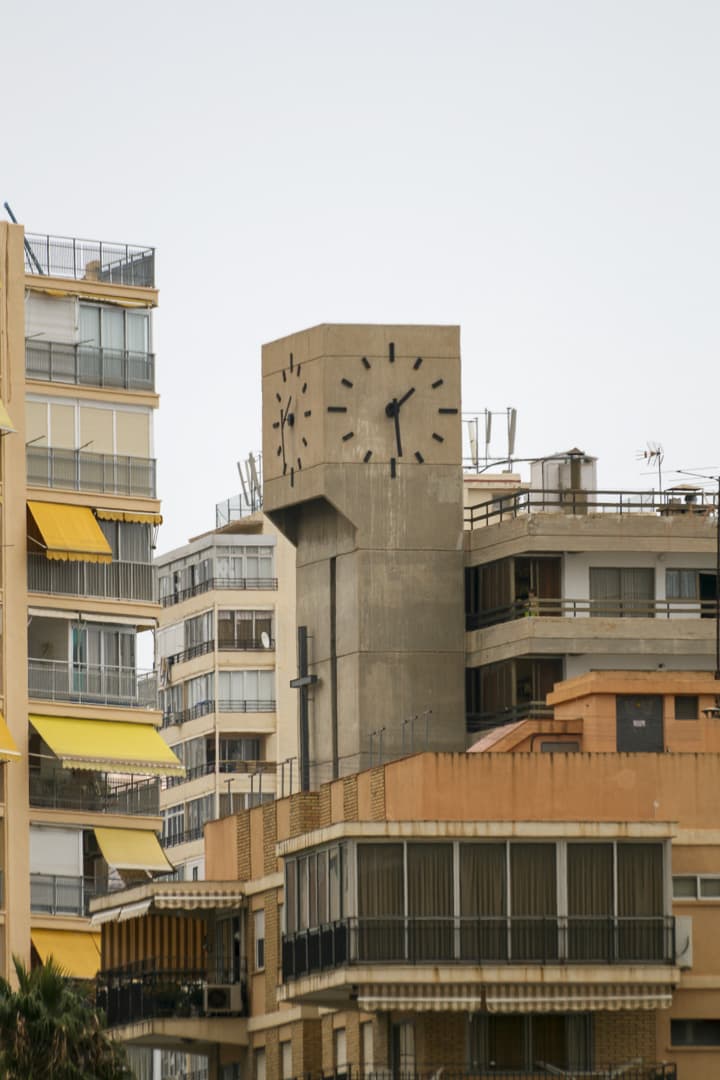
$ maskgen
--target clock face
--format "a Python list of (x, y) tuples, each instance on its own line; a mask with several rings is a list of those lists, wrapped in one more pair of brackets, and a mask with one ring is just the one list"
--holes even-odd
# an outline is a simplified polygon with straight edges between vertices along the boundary
[(294, 485), (296, 473), (303, 469), (303, 454), (309, 447), (309, 421), (312, 416), (312, 410), (308, 405), (308, 382), (300, 363), (295, 363), (293, 353), (289, 353), (288, 364), (282, 368), (274, 383), (274, 393), (276, 416), (272, 424), (276, 447), (275, 452), (281, 466), (282, 475), (287, 477), (292, 487)]
[(394, 344), (390, 343), (386, 357), (348, 357), (333, 363), (326, 382), (327, 446), (342, 450), (342, 459), (367, 464), (386, 463), (391, 478), (396, 478), (399, 465), (445, 462), (456, 440), (459, 409), (454, 379), (444, 377), (449, 373), (446, 364), (436, 358), (397, 356)]

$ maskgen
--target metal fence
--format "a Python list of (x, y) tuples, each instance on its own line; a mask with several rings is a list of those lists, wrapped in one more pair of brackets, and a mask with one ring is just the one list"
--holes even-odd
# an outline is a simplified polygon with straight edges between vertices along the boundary
[(276, 591), (278, 587), (278, 578), (231, 578), (223, 577), (221, 578), (211, 578), (205, 581), (197, 583), (184, 589), (179, 589), (168, 595), (161, 597), (162, 606), (171, 606), (185, 600), (212, 590), (261, 590)]
[(293, 1080), (546, 1080), (550, 1077), (563, 1078), (567, 1080), (677, 1080), (677, 1066), (670, 1062), (646, 1063), (634, 1060), (624, 1063), (603, 1065), (588, 1069), (566, 1069), (547, 1063), (538, 1062), (533, 1069), (505, 1069), (492, 1066), (476, 1066), (463, 1069), (456, 1066), (433, 1065), (421, 1070), (377, 1066), (369, 1068), (359, 1068), (352, 1066), (340, 1067), (327, 1071), (298, 1074)]
[[(247, 1015), (248, 1004), (245, 967), (241, 966), (240, 975), (224, 968), (209, 973), (206, 969), (188, 967), (179, 957), (149, 957), (142, 961), (125, 966), (100, 972), (97, 984), (97, 1004), (107, 1016), (108, 1025), (112, 1027), (154, 1018), (171, 1018), (224, 1014)], [(205, 1010), (205, 992), (209, 985), (220, 985), (226, 992), (227, 1010), (223, 1008)]]
[(154, 267), (155, 253), (153, 248), (119, 243), (29, 233), (25, 232), (25, 273), (144, 287), (154, 287)]
[(30, 889), (31, 909), (32, 913), (55, 915), (89, 915), (89, 901), (100, 893), (93, 878), (43, 874), (30, 874)]
[(80, 450), (58, 449), (29, 445), (26, 450), (27, 460), (27, 479), (29, 485), (76, 490), (86, 490), (112, 494), (120, 494), (156, 498), (156, 460), (122, 455), (98, 454), (84, 452)]
[(166, 662), (168, 666), (188, 661), (202, 655), (206, 655), (214, 651), (215, 645), (214, 640), (209, 640), (192, 645), (181, 651), (166, 658)]
[(110, 774), (87, 771), (58, 770), (48, 773), (42, 773), (33, 767), (32, 754), (29, 775), (29, 801), (31, 806), (38, 808), (65, 809), (118, 814), (158, 815), (160, 784), (157, 778), (119, 782)]
[(122, 599), (152, 602), (154, 597), (153, 569), (151, 564), (117, 561), (109, 563), (52, 560), (41, 554), (29, 553), (27, 562), (29, 591), (78, 596), (90, 596), (111, 599)]
[(552, 719), (554, 715), (554, 709), (543, 702), (536, 702), (532, 701), (489, 712), (466, 712), (466, 732), (471, 733), (481, 732), (489, 729), (527, 719)]
[(31, 338), (26, 341), (26, 374), (28, 379), (91, 386), (153, 391), (155, 382), (155, 359), (153, 354), (123, 349), (113, 349), (82, 344), (59, 343)]
[(471, 631), (523, 618), (546, 617), (579, 618), (643, 618), (684, 619), (692, 618), (715, 619), (717, 606), (715, 600), (685, 599), (641, 599), (549, 598), (532, 597), (500, 606), (466, 614), (466, 630)]
[(716, 501), (713, 495), (699, 490), (679, 499), (671, 492), (661, 493), (642, 491), (598, 490), (553, 490), (526, 490), (495, 498), (476, 506), (466, 508), (464, 516), (465, 525), (471, 529), (497, 523), (527, 514), (543, 512), (585, 515), (603, 513), (626, 515), (640, 513), (674, 517), (681, 515), (708, 516), (716, 511)]
[(356, 963), (493, 963), (671, 964), (675, 956), (675, 922), (673, 917), (538, 917), (506, 916), (502, 917), (394, 918), (350, 918), (283, 936), (282, 947), (283, 978), (290, 979), (318, 971)]
[(28, 692), (30, 697), (46, 700), (139, 707), (148, 707), (138, 691), (138, 680), (142, 673), (131, 667), (118, 667), (107, 665), (78, 665), (63, 661), (29, 658), (28, 663)]
[(230, 637), (222, 636), (218, 642), (218, 650), (232, 650), (239, 651), (260, 650), (271, 651), (275, 649), (275, 638), (267, 638), (267, 644), (263, 641), (262, 636), (255, 637), (235, 636)]

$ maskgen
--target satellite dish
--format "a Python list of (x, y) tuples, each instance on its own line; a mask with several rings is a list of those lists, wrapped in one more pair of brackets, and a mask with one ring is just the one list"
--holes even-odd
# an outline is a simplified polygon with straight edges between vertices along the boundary
[(261, 634), (261, 643), (264, 649), (270, 649), (270, 637), (267, 632), (263, 631)]

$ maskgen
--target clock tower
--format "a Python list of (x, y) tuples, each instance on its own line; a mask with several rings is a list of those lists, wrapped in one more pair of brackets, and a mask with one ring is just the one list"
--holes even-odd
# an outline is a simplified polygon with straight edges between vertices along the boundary
[(297, 622), (307, 629), (307, 670), (299, 680), (306, 716), (303, 776), (312, 786), (414, 749), (463, 750), (465, 745), (464, 696), (464, 617), (459, 327), (320, 325), (262, 347), (264, 510), (297, 548)]

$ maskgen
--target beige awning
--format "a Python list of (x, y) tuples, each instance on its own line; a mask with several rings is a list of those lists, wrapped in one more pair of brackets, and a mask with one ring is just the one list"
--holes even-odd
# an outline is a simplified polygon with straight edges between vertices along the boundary
[(598, 984), (579, 983), (575, 984), (518, 983), (514, 984), (496, 984), (486, 988), (486, 1007), (489, 1012), (500, 1013), (524, 1013), (650, 1010), (669, 1008), (672, 1002), (672, 987), (662, 984), (634, 984), (620, 983)]
[(120, 906), (102, 910), (92, 914), (91, 925), (97, 926), (107, 922), (121, 922), (144, 916), (150, 911), (178, 911), (187, 912), (203, 910), (220, 910), (239, 909), (244, 903), (245, 897), (239, 886), (229, 891), (220, 890), (210, 893), (206, 892), (193, 894), (189, 892), (158, 891), (154, 888), (151, 897)]
[(461, 1012), (480, 1010), (483, 1006), (483, 985), (479, 983), (475, 984), (447, 984), (420, 983), (414, 984), (363, 985), (359, 987), (357, 1000), (358, 1008), (365, 1011), (387, 1011), (440, 1012), (444, 1011)]

